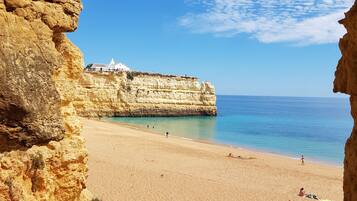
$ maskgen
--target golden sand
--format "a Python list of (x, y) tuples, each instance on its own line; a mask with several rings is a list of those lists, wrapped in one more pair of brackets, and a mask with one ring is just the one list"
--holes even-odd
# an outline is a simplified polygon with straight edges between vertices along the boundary
[[(167, 138), (163, 135), (156, 134), (149, 130), (140, 129), (121, 124), (82, 119), (84, 123), (84, 130), (83, 135), (86, 139), (89, 152), (89, 174), (88, 189), (105, 201), (184, 201), (289, 201), (311, 200), (306, 198), (301, 198), (296, 195), (302, 186), (309, 192), (315, 193), (321, 198), (337, 201), (343, 201), (342, 178), (343, 168), (320, 164), (307, 161), (304, 166), (300, 165), (300, 161), (282, 156), (243, 149), (198, 142), (171, 136)], [(226, 156), (229, 152), (236, 156), (241, 156), (241, 158), (231, 158)]]

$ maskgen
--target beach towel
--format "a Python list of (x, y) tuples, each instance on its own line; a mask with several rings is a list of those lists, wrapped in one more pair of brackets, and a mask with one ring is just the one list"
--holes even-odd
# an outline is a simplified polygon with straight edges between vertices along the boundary
[(319, 199), (316, 195), (312, 194), (308, 194), (304, 197), (316, 200), (320, 200)]

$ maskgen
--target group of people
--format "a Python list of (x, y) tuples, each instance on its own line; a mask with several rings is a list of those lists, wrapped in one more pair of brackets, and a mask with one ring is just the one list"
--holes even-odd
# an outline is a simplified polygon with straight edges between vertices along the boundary
[(298, 196), (303, 197), (304, 197), (316, 200), (320, 200), (317, 195), (311, 193), (307, 194), (305, 192), (304, 188), (301, 188), (298, 194)]
[[(169, 134), (168, 130), (165, 134), (166, 138), (170, 137), (169, 136)], [(147, 128), (150, 128), (150, 125), (147, 125)], [(152, 126), (153, 130), (155, 127), (156, 126)]]
[[(308, 193), (305, 193), (305, 189), (304, 188), (300, 188), (300, 190), (298, 194), (298, 196), (307, 198), (315, 200), (326, 201), (331, 201), (326, 199), (321, 200), (317, 195), (310, 193), (306, 194)], [(304, 159), (304, 155), (302, 155), (301, 158), (301, 165), (304, 165), (305, 163)]]
[[(315, 200), (320, 200), (318, 196), (314, 194), (310, 193), (306, 194), (304, 188), (301, 188), (298, 194), (298, 196), (307, 198)], [(237, 157), (235, 156), (231, 153), (230, 152), (227, 156), (227, 157), (232, 158), (241, 158), (241, 156), (237, 156)], [(301, 155), (301, 165), (305, 165), (305, 159), (304, 155)]]
[(330, 201), (332, 200), (325, 199), (321, 199), (316, 195), (311, 193), (307, 194), (305, 192), (304, 188), (301, 188), (298, 194), (298, 196), (307, 198), (315, 200), (326, 201)]
[[(147, 128), (150, 128), (150, 125), (147, 125)], [(152, 128), (155, 128), (155, 126), (152, 126)]]

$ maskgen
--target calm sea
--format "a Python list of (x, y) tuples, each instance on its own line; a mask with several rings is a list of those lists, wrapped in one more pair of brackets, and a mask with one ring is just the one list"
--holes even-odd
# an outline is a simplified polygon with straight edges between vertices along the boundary
[(147, 125), (154, 126), (155, 130), (163, 133), (169, 131), (170, 135), (174, 135), (192, 139), (205, 140), (213, 142), (270, 152), (293, 157), (299, 157), (299, 155), (304, 154), (306, 159), (321, 161), (337, 165), (342, 165), (343, 161), (344, 145), (346, 140), (351, 132), (353, 122), (350, 116), (350, 110), (349, 103), (347, 98), (311, 98), (289, 97), (270, 97), (248, 96), (217, 96), (217, 104), (219, 115), (216, 117), (156, 117), (134, 118), (113, 118), (109, 120), (132, 124), (146, 128)]

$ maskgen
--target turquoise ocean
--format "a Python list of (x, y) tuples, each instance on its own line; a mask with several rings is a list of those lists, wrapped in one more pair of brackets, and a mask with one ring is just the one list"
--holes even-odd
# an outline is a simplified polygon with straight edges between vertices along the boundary
[(229, 145), (294, 157), (298, 157), (303, 153), (306, 159), (323, 162), (335, 165), (343, 165), (344, 145), (352, 129), (353, 121), (350, 115), (350, 110), (348, 98), (319, 98), (285, 97), (241, 96), (217, 96), (218, 117), (132, 117), (128, 118), (124, 117), (112, 118), (108, 120), (113, 121), (131, 124), (145, 128), (149, 125), (151, 129), (164, 134), (167, 130), (172, 135), (198, 140), (202, 140), (222, 144)]

